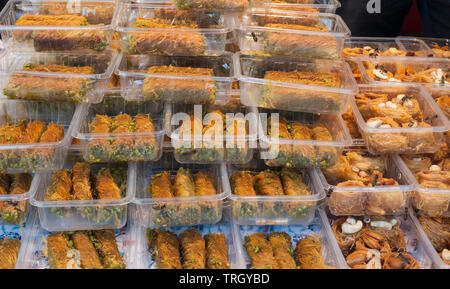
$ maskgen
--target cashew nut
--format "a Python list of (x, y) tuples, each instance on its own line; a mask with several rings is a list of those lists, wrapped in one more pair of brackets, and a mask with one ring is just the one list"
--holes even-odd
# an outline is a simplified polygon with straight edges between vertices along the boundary
[(361, 230), (363, 226), (363, 225), (362, 221), (359, 220), (354, 224), (353, 225), (347, 222), (343, 223), (342, 226), (342, 233), (347, 234), (353, 234)]
[(368, 126), (372, 128), (378, 128), (382, 123), (382, 121), (380, 120), (373, 120), (375, 121), (370, 121), (366, 123), (367, 125)]
[(386, 106), (386, 104), (384, 103), (379, 103), (378, 106), (380, 108), (385, 108)]
[(405, 96), (405, 94), (399, 94), (398, 96), (397, 94), (396, 101), (398, 104), (404, 103), (403, 102), (403, 100)]
[(378, 69), (374, 69), (373, 72), (373, 74), (377, 77), (381, 79), (385, 79), (384, 80), (388, 79), (388, 75), (387, 77), (382, 71)]
[(352, 218), (353, 217), (349, 217), (346, 219), (346, 223), (348, 223), (352, 225), (355, 225), (356, 223), (356, 219)]
[(380, 253), (378, 250), (374, 249), (369, 249), (366, 255), (367, 260), (368, 259), (370, 259), (368, 263), (366, 265), (366, 269), (381, 269), (381, 260), (380, 262), (381, 257)]
[(392, 127), (388, 124), (382, 124), (384, 125), (380, 125), (379, 128), (384, 128), (382, 129), (390, 128)]
[(442, 252), (442, 258), (447, 261), (450, 261), (450, 250), (444, 249)]
[(402, 82), (402, 81), (395, 78), (389, 78), (389, 80), (387, 81), (392, 82)]
[(441, 167), (437, 165), (431, 165), (429, 169), (431, 171), (441, 171)]
[(371, 224), (372, 227), (383, 228), (389, 230), (391, 230), (393, 225), (389, 222), (383, 221), (372, 221)]

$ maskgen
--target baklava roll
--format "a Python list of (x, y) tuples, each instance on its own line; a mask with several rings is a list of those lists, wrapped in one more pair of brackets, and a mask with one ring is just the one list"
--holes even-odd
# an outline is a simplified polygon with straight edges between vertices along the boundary
[(228, 261), (228, 253), (225, 235), (221, 233), (212, 233), (204, 236), (206, 244), (206, 261), (207, 269), (229, 269), (230, 265)]
[(73, 248), (69, 246), (70, 242), (69, 238), (67, 234), (63, 232), (57, 232), (59, 233), (54, 233), (48, 236), (47, 243), (48, 258), (48, 262), (51, 268), (56, 269), (70, 269), (79, 268), (79, 267), (74, 259), (74, 255), (71, 251)]
[(169, 171), (164, 171), (153, 176), (150, 182), (152, 197), (153, 198), (170, 198), (174, 197), (171, 180), (171, 175)]
[(74, 248), (78, 251), (80, 255), (81, 267), (84, 269), (103, 269), (100, 258), (97, 251), (94, 246), (86, 232), (81, 231), (77, 231), (71, 235), (72, 240)]
[[(55, 143), (61, 141), (64, 137), (64, 127), (65, 126), (53, 123), (49, 123), (46, 129), (43, 133), (40, 138), (39, 143)], [(49, 166), (50, 163), (53, 162), (54, 154), (55, 149), (45, 148), (37, 149), (33, 152), (32, 164), (33, 162), (33, 167)]]
[(246, 249), (248, 255), (250, 259), (252, 269), (278, 269), (278, 264), (274, 257), (274, 253), (271, 245), (264, 233), (255, 233), (245, 237), (245, 241), (244, 245)]
[(205, 242), (200, 233), (197, 229), (191, 228), (193, 229), (188, 229), (181, 233), (179, 236), (182, 251), (183, 261), (183, 269), (206, 269), (205, 263), (206, 259), (206, 251)]
[(233, 174), (231, 178), (231, 182), (233, 194), (237, 195), (238, 196), (256, 196), (256, 191), (254, 190), (253, 183), (253, 177), (251, 173), (247, 171), (240, 171), (233, 173)]
[[(28, 122), (24, 132), (20, 138), (16, 143), (21, 143), (26, 144), (35, 143), (39, 142), (39, 140), (45, 129), (45, 123), (38, 121)], [(23, 149), (17, 149), (10, 154), (9, 158), (9, 162), (11, 167), (24, 168), (29, 167), (28, 163), (31, 156), (28, 156), (31, 151)]]
[[(301, 144), (294, 144), (292, 148), (292, 154), (293, 154), (292, 158), (296, 160), (297, 165), (304, 167), (307, 167), (311, 165), (316, 156), (315, 150), (313, 146)], [(290, 126), (290, 130), (291, 136), (293, 140), (313, 140), (312, 132), (309, 127), (298, 122), (293, 122)]]
[[(8, 174), (2, 173), (0, 171), (0, 195), (7, 195), (9, 191), (11, 180), (10, 176)], [(4, 205), (7, 203), (5, 202), (0, 202), (0, 210), (2, 210)]]
[(71, 196), (72, 186), (72, 179), (70, 175), (70, 171), (63, 169), (52, 174), (51, 182), (47, 189), (45, 200), (48, 201), (63, 201), (72, 200), (72, 194)]
[[(9, 223), (13, 224), (17, 224), (21, 222), (25, 217), (26, 210), (27, 206), (27, 200), (23, 200), (21, 201), (7, 201), (4, 205), (2, 209), (2, 219)], [(28, 192), (30, 188), (32, 180), (32, 175), (25, 173), (20, 174), (14, 174), (12, 177), (12, 181), (9, 195), (20, 195), (24, 194)]]
[(204, 171), (200, 171), (194, 174), (195, 196), (200, 196), (215, 195), (216, 191), (212, 174), (209, 172)]
[(18, 238), (14, 239), (4, 238), (6, 239), (0, 240), (0, 269), (15, 269), (16, 264), (19, 251), (21, 245), (21, 241)]
[(293, 253), (290, 235), (284, 232), (272, 232), (268, 235), (268, 239), (272, 248), (275, 260), (277, 263), (279, 269), (295, 269), (296, 267), (295, 261), (293, 257)]
[(283, 188), (281, 181), (277, 174), (268, 170), (261, 172), (258, 175), (254, 176), (254, 184), (256, 191), (259, 195), (268, 196), (279, 196), (284, 195)]
[[(106, 138), (99, 139), (95, 139), (90, 142), (88, 150), (89, 152), (89, 157), (91, 161), (95, 162), (108, 161), (109, 159), (109, 153), (108, 146), (109, 140)], [(112, 119), (105, 115), (96, 115), (95, 119), (89, 124), (89, 129), (91, 134), (107, 134), (110, 132), (110, 128), (112, 124)]]
[(92, 232), (95, 239), (94, 245), (99, 253), (102, 262), (103, 268), (108, 269), (124, 269), (125, 265), (120, 254), (116, 241), (114, 230), (94, 230)]
[(139, 136), (139, 134), (146, 133), (154, 133), (155, 129), (153, 121), (150, 115), (146, 114), (137, 114), (134, 119), (134, 125), (135, 129), (134, 132), (138, 134), (135, 138), (135, 161), (147, 161), (152, 160), (156, 157), (157, 153), (156, 139), (154, 135)]
[(297, 171), (293, 169), (283, 168), (281, 171), (281, 178), (283, 185), (283, 187), (285, 194), (291, 196), (310, 195), (311, 193), (307, 185), (303, 182), (304, 177), (303, 173), (301, 171), (297, 172)]
[(174, 195), (177, 197), (188, 197), (195, 196), (195, 185), (193, 177), (189, 169), (186, 169), (181, 167), (177, 172), (174, 183)]
[[(127, 161), (132, 159), (133, 153), (133, 145), (134, 147), (133, 137), (129, 136), (114, 136), (109, 149), (111, 160), (118, 161)], [(130, 115), (124, 113), (116, 116), (112, 120), (112, 126), (111, 133), (116, 134), (125, 133), (129, 133), (134, 131), (134, 124), (132, 119)]]
[[(268, 165), (274, 165), (274, 166), (279, 164), (289, 166), (293, 165), (291, 160), (292, 154), (292, 145), (290, 144), (276, 143), (269, 147), (269, 151), (273, 154), (274, 159), (269, 160), (267, 161)], [(273, 142), (280, 141), (288, 141), (292, 139), (291, 135), (288, 128), (288, 123), (284, 117), (280, 117), (279, 121), (277, 122), (271, 118), (268, 119), (268, 127), (269, 129), (268, 134), (272, 141)], [(278, 135), (273, 135), (278, 132)]]
[[(337, 152), (335, 147), (331, 146), (318, 146), (317, 151), (317, 165), (321, 167), (326, 167), (333, 164), (336, 160), (337, 156)], [(333, 138), (330, 132), (326, 126), (322, 124), (317, 124), (311, 128), (312, 134), (314, 140), (319, 141), (332, 142)]]
[(149, 247), (153, 250), (153, 254), (156, 261), (156, 265), (158, 269), (182, 269), (179, 247), (180, 247), (177, 235), (169, 231), (160, 229), (147, 229), (147, 239)]
[(114, 179), (109, 168), (103, 168), (98, 172), (96, 180), (96, 188), (98, 196), (98, 199), (118, 199), (122, 197), (120, 189), (114, 180)]
[(73, 195), (75, 200), (93, 200), (93, 195), (91, 190), (90, 177), (90, 164), (83, 162), (77, 162), (73, 167), (72, 175), (73, 191)]

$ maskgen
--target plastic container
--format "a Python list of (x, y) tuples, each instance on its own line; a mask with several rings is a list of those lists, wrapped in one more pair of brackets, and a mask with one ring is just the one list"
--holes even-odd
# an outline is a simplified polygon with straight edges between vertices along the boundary
[(270, 9), (277, 10), (283, 10), (304, 12), (323, 13), (335, 13), (337, 8), (341, 7), (341, 3), (336, 0), (323, 0), (301, 1), (296, 1), (299, 3), (295, 3), (295, 1), (287, 1), (283, 3), (284, 1), (277, 1), (282, 3), (278, 3), (269, 0), (269, 2), (266, 6), (270, 7)]
[[(184, 165), (175, 162), (172, 153), (164, 153), (162, 158), (157, 162), (153, 163), (145, 162), (141, 162), (137, 163), (136, 195), (133, 201), (137, 208), (139, 223), (149, 227), (186, 226), (204, 224), (215, 224), (222, 218), (222, 206), (223, 200), (227, 198), (230, 193), (225, 173), (225, 169), (218, 165)], [(215, 195), (185, 197), (161, 198), (152, 198), (151, 188), (149, 187), (151, 178), (155, 175), (168, 170), (174, 179), (180, 167), (190, 170), (193, 174), (199, 171), (207, 171), (211, 173), (213, 177), (216, 191)]]
[(60, 168), (63, 164), (64, 159), (71, 140), (71, 134), (78, 124), (80, 115), (84, 108), (71, 103), (56, 102), (52, 103), (35, 101), (28, 101), (0, 99), (0, 126), (9, 123), (13, 123), (24, 120), (31, 121), (40, 121), (46, 124), (53, 123), (64, 126), (64, 138), (57, 142), (45, 143), (5, 144), (0, 145), (0, 167), (10, 173), (46, 171), (53, 170)]
[[(168, 230), (178, 235), (188, 229), (195, 228), (201, 233), (203, 237), (207, 234), (220, 233), (224, 234), (226, 239), (229, 264), (231, 269), (240, 269), (242, 268), (237, 255), (237, 250), (234, 244), (231, 221), (228, 215), (230, 215), (225, 213), (218, 223), (214, 224), (191, 226), (163, 227), (164, 230)], [(136, 256), (138, 265), (137, 268), (142, 269), (156, 269), (156, 262), (151, 250), (148, 245), (146, 234), (147, 229), (155, 227), (142, 224), (140, 227), (138, 224), (136, 231), (136, 251), (133, 252), (133, 256)]]
[[(350, 31), (340, 16), (325, 13), (319, 14), (274, 10), (257, 10), (253, 9), (248, 11), (246, 16), (243, 17), (242, 24), (240, 25), (239, 38), (240, 47), (243, 54), (259, 54), (275, 56), (309, 58), (314, 59), (318, 58), (335, 59), (340, 58), (344, 44), (344, 39), (350, 35)], [(289, 25), (300, 25), (308, 27), (312, 27), (321, 26), (322, 31), (318, 30), (314, 31), (309, 28), (303, 30), (295, 29), (302, 27)], [(270, 27), (269, 24), (279, 24), (274, 27)]]
[[(399, 79), (395, 78), (395, 74), (400, 70), (413, 69), (416, 74), (427, 70), (434, 69), (435, 77), (430, 74), (425, 74), (427, 80), (423, 81), (424, 77), (420, 77), (420, 80), (414, 79), (410, 81), (403, 81), (408, 83), (419, 84), (431, 88), (438, 88), (440, 87), (448, 89), (450, 86), (450, 75), (448, 72), (448, 68), (450, 65), (450, 60), (441, 58), (429, 58), (401, 57), (395, 58), (389, 57), (377, 57), (379, 58), (373, 59), (369, 62), (360, 61), (358, 64), (362, 75), (362, 82), (371, 84), (378, 83), (382, 83), (403, 82)], [(368, 74), (368, 70), (372, 69), (372, 73), (378, 67), (382, 70), (384, 69), (394, 74), (394, 78), (386, 78), (384, 82), (373, 78)], [(439, 68), (443, 74), (446, 73), (447, 77), (438, 77), (439, 73), (438, 72)], [(405, 78), (404, 74), (401, 75)], [(410, 72), (409, 76), (411, 76)]]
[[(101, 168), (114, 168), (119, 166), (123, 166), (127, 167), (127, 175), (126, 192), (123, 198), (117, 199), (105, 199), (58, 201), (45, 201), (47, 190), (51, 183), (52, 173), (45, 173), (37, 175), (35, 185), (30, 191), (36, 192), (31, 199), (31, 204), (38, 209), (41, 226), (45, 229), (51, 231), (95, 230), (106, 229), (115, 229), (125, 226), (127, 218), (127, 206), (133, 198), (135, 193), (136, 175), (136, 165), (132, 162), (125, 164), (93, 164), (90, 166), (91, 174), (95, 176)], [(69, 155), (64, 165), (63, 169), (72, 169), (75, 161), (81, 161), (81, 159)], [(93, 184), (91, 187), (95, 188)]]
[(355, 102), (351, 101), (352, 108), (360, 131), (368, 147), (369, 152), (373, 154), (389, 154), (402, 153), (409, 154), (432, 153), (436, 152), (440, 147), (443, 140), (443, 134), (449, 127), (449, 123), (447, 119), (430, 96), (424, 87), (411, 84), (381, 84), (359, 85), (360, 94), (368, 93), (383, 93), (387, 94), (395, 99), (397, 95), (404, 94), (408, 95), (417, 100), (423, 113), (423, 118), (432, 126), (424, 127), (372, 128), (366, 124), (367, 119), (364, 119)]
[[(102, 103), (91, 105), (86, 109), (87, 113), (82, 118), (78, 131), (74, 132), (74, 137), (79, 138), (81, 143), (80, 144), (84, 159), (90, 163), (101, 162), (142, 161), (156, 161), (162, 156), (162, 147), (165, 131), (165, 115), (166, 111), (162, 103), (158, 103), (139, 101), (126, 101), (117, 94), (113, 96), (106, 96)], [(134, 120), (137, 114), (150, 115), (154, 125), (154, 132), (107, 133), (97, 134), (90, 131), (89, 126), (95, 120), (97, 115), (106, 115), (112, 119), (121, 114), (128, 114)], [(114, 148), (109, 146), (116, 142), (123, 144)]]
[(353, 37), (346, 39), (344, 45), (344, 58), (349, 59), (369, 60), (378, 57), (374, 55), (373, 57), (368, 55), (354, 56), (349, 56), (345, 54), (345, 48), (359, 48), (370, 47), (374, 49), (378, 49), (379, 53), (383, 53), (392, 48), (406, 52), (413, 52), (418, 55), (396, 56), (383, 56), (383, 58), (390, 58), (397, 59), (405, 57), (420, 57), (424, 58), (433, 57), (433, 53), (429, 47), (422, 40), (415, 38), (389, 38), (367, 37)]
[(444, 263), (432, 244), (417, 218), (412, 209), (410, 209), (409, 214), (409, 216), (414, 224), (416, 228), (418, 237), (420, 241), (424, 246), (425, 250), (428, 255), (432, 260), (435, 269), (450, 269), (450, 265)]
[[(349, 99), (357, 93), (357, 85), (353, 77), (349, 65), (343, 61), (319, 60), (309, 60), (278, 58), (273, 58), (236, 54), (235, 57), (236, 76), (240, 81), (241, 101), (244, 105), (292, 111), (298, 111), (316, 113), (326, 113), (341, 114), (345, 112), (348, 107)], [(308, 77), (311, 72), (329, 74), (336, 73), (340, 78), (335, 87), (294, 83), (283, 81), (273, 81), (265, 79), (265, 74), (270, 71), (275, 71), (286, 72), (297, 71), (303, 73)]]
[[(300, 196), (290, 196), (286, 195), (280, 196), (264, 196), (260, 195), (254, 196), (238, 196), (233, 193), (231, 185), (229, 181), (226, 182), (227, 190), (231, 192), (230, 197), (233, 216), (235, 222), (242, 225), (290, 225), (295, 224), (308, 225), (313, 220), (316, 209), (320, 201), (325, 198), (325, 193), (322, 185), (318, 177), (318, 172), (314, 169), (307, 169), (303, 181), (307, 185), (312, 195)], [(245, 166), (227, 165), (227, 181), (235, 172), (242, 171), (248, 171), (253, 175), (270, 168), (264, 165), (262, 161), (254, 160)]]
[[(13, 52), (9, 53), (5, 56), (8, 62), (6, 66), (0, 70), (0, 87), (8, 98), (15, 99), (54, 101), (84, 102), (97, 103), (101, 101), (104, 93), (112, 79), (112, 75), (119, 58), (118, 52), (109, 48), (102, 52), (52, 52), (46, 53), (24, 52)], [(40, 71), (31, 71), (29, 68), (40, 65), (54, 65), (70, 67), (90, 67), (94, 71), (89, 74), (81, 71), (77, 71), (69, 73), (65, 72), (51, 72), (45, 71), (43, 67)]]
[[(50, 269), (50, 266), (48, 258), (47, 239), (49, 235), (57, 232), (53, 231), (49, 231), (40, 226), (38, 214), (36, 213), (31, 216), (29, 226), (27, 225), (22, 243), (23, 245), (19, 254), (18, 262), (16, 266), (17, 269)], [(129, 216), (128, 225), (120, 229), (115, 229), (115, 236), (118, 248), (123, 261), (126, 265), (126, 268), (134, 268), (135, 260), (135, 256), (131, 253), (136, 243), (133, 237), (133, 219)]]
[[(230, 99), (231, 92), (234, 79), (233, 54), (228, 52), (224, 52), (215, 55), (205, 56), (163, 56), (141, 55), (123, 55), (121, 62), (116, 71), (120, 77), (122, 96), (128, 100), (145, 100), (157, 102), (162, 101), (170, 103), (175, 103), (196, 104), (207, 103), (211, 104), (218, 100), (226, 102)], [(149, 69), (156, 66), (168, 66), (173, 69), (176, 67), (187, 67), (209, 69), (213, 71), (213, 76), (189, 75), (184, 74), (180, 75), (163, 72), (159, 73), (148, 73)]]
[[(409, 215), (405, 218), (397, 217), (393, 217), (397, 222), (401, 224), (400, 227), (404, 235), (405, 240), (406, 244), (406, 252), (412, 255), (417, 262), (421, 269), (428, 269), (432, 268), (432, 260), (428, 254), (426, 250), (426, 245), (421, 239), (418, 231), (413, 221)], [(334, 237), (330, 239), (333, 244), (332, 246), (337, 249), (336, 253), (338, 261), (339, 267), (345, 269), (351, 269), (348, 265), (345, 258), (340, 249), (333, 232), (331, 226), (332, 223), (336, 218), (328, 214), (323, 210), (319, 211), (321, 220), (325, 224), (326, 230)]]
[[(122, 41), (124, 53), (129, 54), (174, 55), (182, 55), (186, 56), (191, 55), (204, 55), (211, 51), (224, 51), (227, 40), (227, 35), (237, 24), (237, 18), (233, 15), (226, 15), (216, 12), (197, 12), (193, 11), (187, 12), (177, 10), (176, 7), (167, 3), (157, 3), (135, 4), (123, 4), (118, 16), (116, 31), (119, 33), (119, 37)], [(150, 28), (143, 26), (135, 27), (135, 22), (140, 18), (144, 18), (150, 20), (156, 19), (166, 25), (157, 24), (156, 28)]]
[[(180, 113), (188, 113), (190, 110), (196, 113), (194, 117), (203, 123), (201, 128), (193, 127), (188, 128), (192, 134), (184, 135), (182, 130), (185, 124), (177, 125), (172, 125), (168, 131), (174, 148), (174, 154), (175, 160), (181, 163), (210, 164), (214, 163), (218, 164), (224, 162), (228, 163), (243, 164), (248, 163), (252, 159), (254, 150), (257, 146), (257, 130), (258, 112), (256, 108), (246, 108), (242, 106), (239, 101), (239, 96), (235, 95), (227, 104), (221, 105), (219, 104), (202, 106), (200, 110), (191, 105), (174, 105), (172, 108), (172, 115), (176, 116)], [(234, 126), (233, 131), (227, 132), (228, 126), (226, 120), (221, 124), (223, 129), (217, 128), (224, 133), (216, 136), (214, 127), (204, 131), (210, 121), (222, 117), (218, 113), (209, 115), (205, 114), (218, 110), (225, 115), (229, 113), (234, 114), (235, 119)]]
[[(31, 208), (28, 201), (31, 197), (32, 194), (31, 189), (36, 179), (32, 175), (32, 180), (30, 184), (30, 188), (25, 193), (21, 194), (11, 194), (11, 185), (7, 190), (8, 194), (0, 194), (0, 224), (6, 226), (9, 224), (14, 225), (20, 225), (24, 223), (28, 215)], [(13, 174), (8, 174), (8, 175), (12, 184), (13, 178), (12, 180)]]
[[(322, 114), (318, 115), (295, 112), (267, 110), (260, 110), (260, 120), (261, 126), (260, 143), (261, 151), (265, 152), (265, 156), (261, 156), (262, 159), (266, 159), (266, 165), (273, 167), (294, 167), (298, 168), (313, 167), (327, 167), (334, 164), (339, 153), (347, 146), (352, 145), (352, 140), (347, 128), (340, 115), (330, 115)], [(273, 114), (278, 114), (278, 119), (286, 119), (288, 126), (295, 122), (311, 127), (317, 125), (326, 127), (331, 135), (333, 141), (307, 140), (308, 139), (298, 140), (284, 137), (271, 137), (268, 131), (270, 126), (264, 124), (269, 121), (268, 117), (277, 117)], [(275, 124), (276, 125), (275, 119), (269, 120)], [(275, 131), (271, 134), (278, 134)]]
[(421, 186), (418, 182), (413, 173), (407, 166), (400, 156), (394, 156), (396, 161), (399, 165), (400, 170), (407, 180), (412, 186), (411, 202), (413, 207), (417, 210), (417, 215), (425, 215), (438, 218), (441, 217), (450, 217), (450, 189), (436, 188), (430, 188)]
[[(26, 50), (36, 51), (69, 50), (71, 51), (88, 49), (98, 51), (104, 50), (109, 44), (112, 38), (114, 30), (116, 1), (110, 0), (83, 0), (82, 2), (72, 3), (66, 6), (63, 0), (38, 0), (34, 1), (20, 0), (13, 0), (8, 2), (0, 14), (0, 34), (6, 47), (14, 51)], [(65, 26), (59, 26), (55, 25), (47, 26), (22, 26), (15, 23), (24, 15), (68, 15), (85, 16), (86, 23), (76, 23), (79, 25)]]
[[(337, 187), (337, 184), (330, 184), (321, 170), (319, 173), (319, 177), (328, 196), (327, 201), (328, 208), (333, 215), (338, 216), (346, 216), (350, 215), (359, 216), (373, 216), (396, 215), (400, 215), (404, 214), (405, 210), (408, 206), (409, 200), (409, 195), (413, 187), (411, 183), (401, 170), (397, 159), (393, 156), (386, 156), (385, 163), (386, 171), (382, 177), (391, 178), (398, 182), (398, 185), (375, 186), (376, 187), (363, 186), (341, 187)], [(365, 150), (354, 149), (353, 151), (365, 152)]]
[[(331, 231), (326, 226), (318, 213), (313, 215), (314, 219), (309, 225), (296, 225), (282, 226), (260, 225), (249, 226), (247, 225), (239, 225), (234, 223), (233, 228), (234, 242), (240, 262), (243, 264), (242, 269), (247, 269), (251, 267), (250, 260), (244, 247), (245, 241), (245, 236), (246, 236), (256, 233), (263, 233), (268, 234), (272, 232), (285, 232), (291, 236), (292, 248), (293, 251), (298, 241), (307, 237), (316, 235), (320, 236), (320, 240), (322, 245), (322, 257), (326, 265), (336, 268), (341, 268), (338, 262), (337, 252), (339, 248), (335, 242)], [(321, 211), (322, 209), (317, 210)]]
[[(450, 58), (450, 53), (448, 48), (450, 45), (450, 39), (438, 38), (421, 38), (433, 51), (436, 57), (445, 58)], [(440, 47), (439, 48), (435, 47), (436, 45)], [(445, 47), (447, 47), (447, 50), (445, 50)], [(444, 47), (444, 49), (441, 48)]]

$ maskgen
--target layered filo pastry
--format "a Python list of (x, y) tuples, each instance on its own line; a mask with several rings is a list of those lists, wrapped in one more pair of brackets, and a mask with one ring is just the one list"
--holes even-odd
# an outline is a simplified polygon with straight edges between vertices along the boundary
[(399, 184), (396, 179), (391, 178), (386, 165), (387, 158), (383, 156), (375, 156), (363, 151), (351, 151), (342, 153), (338, 158), (336, 164), (323, 170), (324, 175), (327, 181), (332, 187), (328, 201), (328, 205), (330, 210), (333, 215), (393, 215), (402, 213), (406, 203), (406, 194), (399, 188)]
[(432, 217), (440, 217), (450, 215), (450, 196), (449, 192), (450, 186), (450, 159), (447, 145), (443, 144), (440, 151), (434, 154), (412, 155), (403, 155), (402, 158), (404, 162), (414, 176), (419, 186), (418, 190), (415, 191), (413, 197), (413, 203), (415, 207), (420, 212)]
[[(419, 131), (423, 128), (430, 128), (437, 123), (438, 115), (429, 116), (424, 113), (425, 109), (424, 104), (420, 104), (418, 99), (411, 91), (405, 91), (405, 93), (381, 92), (367, 92), (358, 94), (355, 98), (355, 102), (368, 130), (365, 137), (371, 152), (382, 154), (386, 154), (398, 152), (409, 153), (414, 153), (427, 152), (433, 149), (440, 140), (436, 133), (429, 131)], [(390, 132), (391, 129), (401, 129), (405, 132)], [(385, 133), (380, 130), (385, 130)]]

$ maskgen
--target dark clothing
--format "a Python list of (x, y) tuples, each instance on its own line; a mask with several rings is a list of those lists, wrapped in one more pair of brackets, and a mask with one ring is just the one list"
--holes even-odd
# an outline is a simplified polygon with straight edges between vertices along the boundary
[[(351, 31), (353, 36), (384, 37), (396, 37), (400, 34), (404, 20), (411, 8), (413, 0), (371, 0), (379, 2), (381, 9), (381, 13), (368, 13), (367, 5), (370, 0), (340, 0), (342, 7), (337, 10), (337, 14), (341, 15)], [(424, 37), (446, 38), (450, 38), (450, 0), (418, 0), (418, 6), (422, 21)]]
[(424, 37), (443, 38), (450, 38), (450, 0), (418, 0), (418, 4), (422, 20), (424, 33)]
[[(367, 6), (369, 0), (340, 0), (342, 6), (336, 11), (344, 20), (352, 32), (352, 36), (383, 37), (395, 37), (401, 34), (400, 33), (402, 28), (403, 21), (412, 6), (413, 0), (379, 0), (381, 13), (369, 13)], [(442, 0), (445, 1), (450, 1), (450, 0)]]

